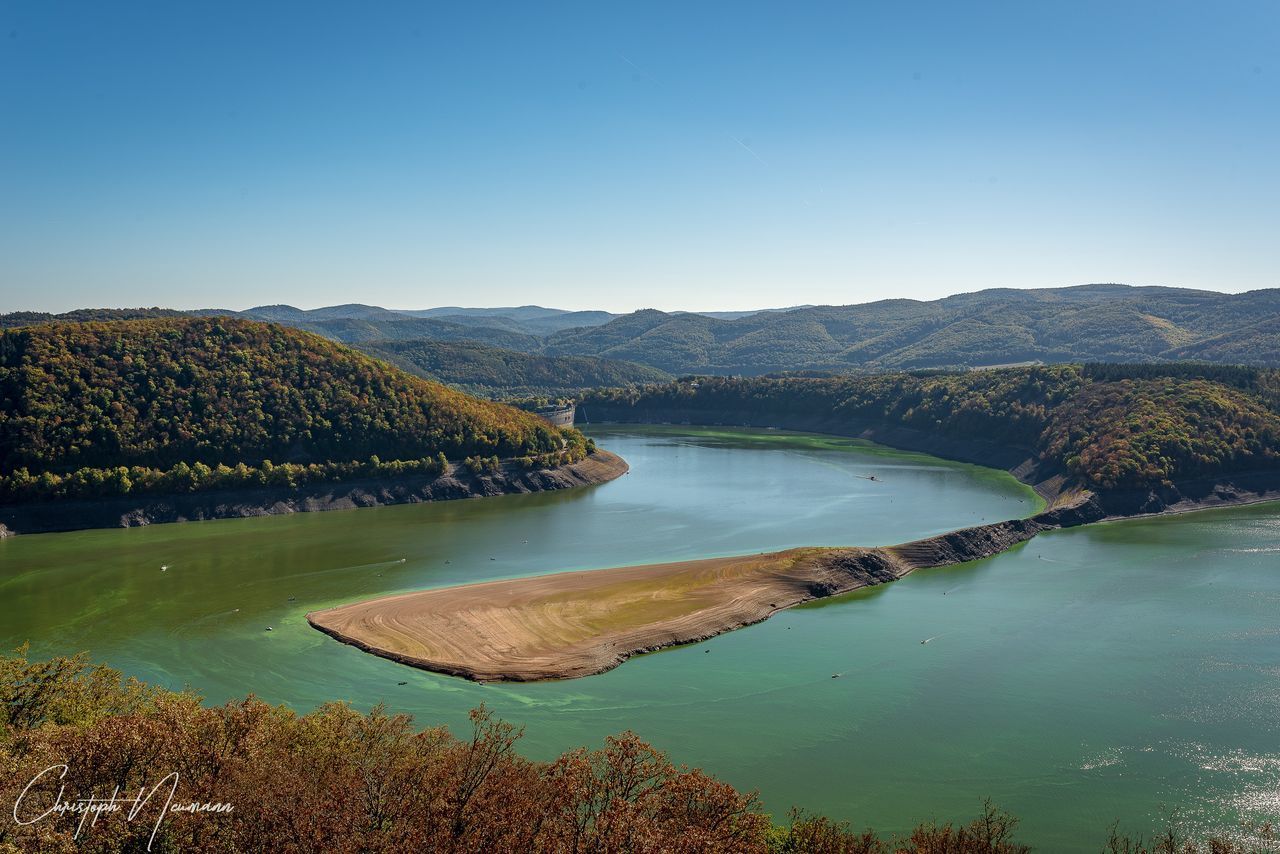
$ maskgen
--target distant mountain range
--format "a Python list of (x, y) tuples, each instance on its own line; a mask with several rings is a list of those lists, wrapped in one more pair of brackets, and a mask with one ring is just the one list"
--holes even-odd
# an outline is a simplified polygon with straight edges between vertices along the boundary
[[(315, 330), (324, 334), (330, 331), (340, 334), (367, 335), (369, 330), (388, 323), (393, 334), (386, 338), (432, 337), (438, 340), (459, 340), (443, 336), (449, 334), (447, 326), (494, 330), (536, 337), (548, 335), (564, 329), (604, 324), (620, 316), (604, 311), (570, 311), (531, 305), (516, 307), (483, 308), (441, 307), (419, 310), (394, 310), (359, 304), (349, 304), (308, 310), (285, 305), (264, 306), (250, 309), (238, 314), (254, 319), (267, 320)], [(410, 334), (415, 328), (432, 331), (430, 336)]]
[(589, 389), (671, 381), (672, 375), (655, 368), (625, 361), (579, 356), (542, 356), (466, 342), (416, 340), (371, 342), (357, 345), (363, 351), (418, 376), (438, 381), (477, 395), (491, 398), (574, 397)]
[(1233, 295), (1197, 290), (1105, 284), (1034, 290), (993, 289), (926, 302), (901, 299), (846, 306), (808, 306), (773, 311), (697, 314), (643, 310), (620, 316), (601, 312), (568, 312), (534, 306), (488, 309), (439, 308), (418, 312), (396, 312), (365, 306), (343, 306), (312, 311), (253, 308), (244, 315), (300, 326), (338, 340), (359, 344), (382, 340), (467, 341), (544, 356), (588, 356), (639, 363), (672, 373), (755, 374), (792, 370), (901, 369), (971, 367), (1010, 363), (1086, 361), (1139, 362), (1194, 360), (1280, 366), (1280, 288)]
[[(895, 299), (847, 306), (808, 306), (750, 312), (671, 313), (648, 309), (622, 315), (599, 311), (566, 311), (535, 306), (496, 308), (445, 307), (403, 312), (359, 304), (304, 310), (288, 306), (264, 306), (241, 312), (210, 310), (193, 314), (228, 314), (295, 326), (390, 357), (387, 342), (463, 342), (543, 357), (586, 357), (612, 360), (602, 373), (617, 374), (620, 362), (632, 362), (672, 374), (758, 374), (803, 370), (835, 371), (978, 367), (1025, 362), (1157, 362), (1190, 360), (1280, 367), (1280, 288), (1233, 294), (1176, 288), (1099, 284), (1034, 290), (992, 289), (930, 301)], [(54, 320), (180, 314), (159, 309), (85, 311), (56, 316), (25, 313), (0, 315), (0, 327)], [(496, 352), (481, 359), (488, 370), (509, 356)], [(555, 370), (554, 364), (540, 363), (534, 373)]]
[(540, 352), (604, 356), (652, 365), (673, 373), (754, 374), (800, 369), (871, 370), (974, 367), (1023, 362), (1157, 362), (1189, 359), (1273, 366), (1280, 364), (1280, 290), (1262, 290), (1237, 295), (1169, 288), (1138, 288), (1119, 285), (1094, 285), (1036, 290), (989, 290), (932, 301), (892, 300), (853, 306), (819, 306), (729, 320), (641, 311), (597, 327), (568, 330), (548, 337)]

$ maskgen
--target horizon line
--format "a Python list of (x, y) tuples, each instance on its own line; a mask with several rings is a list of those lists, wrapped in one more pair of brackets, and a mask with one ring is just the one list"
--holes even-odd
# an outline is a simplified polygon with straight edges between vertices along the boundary
[(476, 310), (495, 311), (505, 309), (535, 308), (568, 313), (600, 311), (621, 316), (652, 310), (670, 314), (754, 313), (791, 311), (806, 308), (844, 308), (890, 302), (932, 303), (958, 297), (993, 291), (1057, 291), (1099, 287), (1117, 287), (1135, 289), (1155, 289), (1218, 294), (1225, 296), (1239, 296), (1265, 291), (1280, 289), (1280, 285), (1236, 291), (1213, 288), (1107, 282), (1100, 281), (1058, 286), (1015, 286), (1005, 285), (954, 292), (930, 300), (910, 297), (888, 297), (860, 302), (840, 303), (801, 303), (785, 306), (738, 308), (725, 307), (701, 310), (657, 308), (653, 306), (639, 306), (626, 311), (619, 311), (597, 307), (569, 308), (532, 303), (517, 305), (430, 305), (417, 308), (391, 308), (373, 303), (354, 302), (317, 304), (307, 307), (293, 303), (259, 303), (242, 308), (208, 305), (181, 307), (174, 305), (83, 305), (61, 311), (21, 308), (0, 314), (32, 313), (47, 314), (55, 316), (83, 310), (135, 310), (164, 309), (189, 312), (220, 311), (243, 313), (265, 308), (290, 308), (305, 312), (345, 306), (357, 306), (397, 313), (403, 313), (455, 308), (463, 311)]

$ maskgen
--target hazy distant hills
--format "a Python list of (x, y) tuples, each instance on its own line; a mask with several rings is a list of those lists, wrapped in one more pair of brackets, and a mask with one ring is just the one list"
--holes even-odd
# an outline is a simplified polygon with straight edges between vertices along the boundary
[(605, 311), (567, 311), (536, 306), (491, 309), (446, 307), (415, 311), (402, 312), (410, 316), (436, 318), (459, 324), (482, 327), (493, 326), (535, 335), (546, 335), (564, 329), (605, 324), (619, 316)]
[[(500, 308), (444, 307), (406, 311), (354, 304), (307, 310), (277, 304), (238, 312), (210, 310), (190, 314), (226, 314), (298, 327), (390, 357), (387, 342), (415, 342), (425, 361), (418, 371), (443, 378), (440, 355), (449, 352), (481, 371), (486, 388), (498, 363), (508, 364), (516, 380), (558, 370), (554, 363), (519, 360), (506, 353), (428, 348), (421, 342), (466, 343), (542, 357), (586, 357), (610, 360), (608, 365), (561, 364), (566, 377), (643, 375), (615, 363), (628, 362), (673, 374), (756, 374), (809, 369), (836, 371), (974, 367), (1023, 362), (1154, 362), (1186, 360), (1280, 366), (1280, 290), (1268, 289), (1234, 295), (1187, 289), (1101, 284), (1036, 290), (993, 289), (928, 301), (897, 299), (846, 306), (809, 306), (751, 312), (671, 313), (648, 309), (619, 316), (602, 311), (566, 311), (532, 305)], [(86, 310), (58, 316), (23, 313), (0, 315), (0, 327), (55, 320), (184, 314), (161, 309)], [(464, 377), (445, 380), (473, 386)]]
[(587, 389), (669, 381), (673, 376), (656, 368), (624, 361), (578, 356), (549, 357), (464, 342), (420, 340), (386, 341), (357, 345), (363, 351), (414, 374), (448, 384), (469, 392), (488, 397), (573, 397)]
[(617, 316), (604, 312), (574, 312), (531, 306), (491, 309), (440, 308), (417, 311), (394, 311), (366, 305), (350, 304), (307, 311), (286, 305), (263, 306), (243, 312), (216, 309), (192, 311), (151, 308), (129, 309), (84, 309), (57, 315), (37, 312), (0, 313), (0, 330), (46, 323), (210, 316), (226, 316), (270, 322), (314, 332), (355, 347), (418, 376), (442, 382), (485, 397), (568, 397), (590, 388), (671, 380), (671, 375), (650, 366), (588, 356), (538, 356), (544, 339), (530, 330), (552, 330), (588, 323), (601, 324)]
[(733, 320), (651, 311), (637, 312), (596, 327), (567, 330), (548, 337), (540, 351), (549, 354), (595, 355), (649, 364), (674, 373), (752, 374), (801, 369), (903, 369), (937, 367), (970, 367), (1031, 361), (1056, 362), (1104, 361), (1145, 362), (1191, 359), (1274, 366), (1280, 363), (1280, 290), (1265, 290), (1236, 295), (1171, 288), (1138, 288), (1119, 285), (1095, 285), (1070, 288), (1031, 290), (990, 290), (932, 301), (888, 300), (861, 305), (804, 307), (781, 313), (759, 313)]
[[(487, 330), (496, 330), (533, 336), (544, 336), (563, 329), (607, 323), (619, 315), (601, 311), (572, 311), (534, 306), (487, 308), (441, 307), (419, 310), (393, 310), (358, 303), (308, 310), (285, 305), (260, 306), (239, 313), (243, 317), (282, 323), (308, 329), (343, 340), (371, 340), (368, 330), (376, 330), (383, 324), (391, 324), (379, 338), (409, 338), (432, 337), (442, 340), (459, 340), (451, 337), (451, 327), (462, 327), (482, 330), (476, 340), (489, 341), (495, 337)], [(418, 330), (425, 330), (429, 335), (420, 334)]]
[(437, 308), (419, 312), (394, 312), (366, 306), (344, 306), (286, 315), (278, 308), (249, 310), (245, 315), (297, 325), (341, 341), (363, 344), (384, 340), (467, 341), (544, 356), (586, 356), (640, 363), (671, 373), (754, 374), (800, 369), (861, 370), (968, 367), (1024, 362), (1153, 362), (1189, 359), (1273, 366), (1280, 365), (1280, 290), (1270, 289), (1235, 295), (1185, 289), (1105, 284), (1034, 290), (994, 289), (925, 302), (901, 299), (846, 306), (806, 306), (785, 310), (744, 313), (670, 313), (649, 309), (618, 316), (602, 312), (564, 312), (532, 306), (490, 309)]

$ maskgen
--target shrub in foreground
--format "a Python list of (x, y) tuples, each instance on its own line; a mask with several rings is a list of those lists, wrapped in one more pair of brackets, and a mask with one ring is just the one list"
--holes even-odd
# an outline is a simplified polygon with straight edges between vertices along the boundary
[[(1016, 854), (1031, 850), (1012, 839), (1017, 821), (988, 803), (980, 817), (966, 825), (924, 825), (892, 841), (796, 810), (785, 827), (774, 826), (754, 793), (744, 794), (696, 769), (680, 768), (631, 732), (609, 738), (600, 750), (575, 749), (550, 762), (529, 761), (514, 750), (522, 731), (481, 708), (472, 711), (470, 731), (459, 738), (444, 728), (415, 729), (410, 718), (378, 707), (365, 715), (337, 702), (303, 715), (250, 698), (210, 708), (190, 693), (161, 690), (87, 662), (85, 655), (32, 663), (23, 650), (0, 661), (0, 799), (13, 814), (0, 816), (0, 852), (144, 851), (227, 852), (810, 852), (821, 854)], [(1247, 850), (1219, 840), (1199, 849), (1172, 834), (1149, 844), (1112, 833), (1111, 854), (1236, 854)]]

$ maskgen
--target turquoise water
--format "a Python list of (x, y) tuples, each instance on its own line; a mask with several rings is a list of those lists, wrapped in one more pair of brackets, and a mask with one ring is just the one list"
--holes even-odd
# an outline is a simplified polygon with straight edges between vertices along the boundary
[(1280, 506), (1270, 505), (1099, 525), (1048, 534), (991, 560), (915, 574), (898, 583), (792, 611), (701, 645), (643, 656), (603, 675), (557, 683), (482, 686), (406, 668), (334, 642), (304, 624), (307, 610), (378, 594), (476, 580), (814, 545), (896, 543), (979, 522), (1030, 514), (1040, 506), (1029, 491), (1004, 474), (831, 437), (690, 428), (596, 429), (600, 442), (629, 459), (633, 472), (611, 484), (565, 493), (271, 518), (21, 537), (0, 542), (0, 640), (11, 646), (29, 639), (37, 655), (81, 650), (139, 677), (176, 687), (189, 684), (217, 703), (249, 692), (305, 710), (335, 697), (412, 713), (424, 724), (462, 725), (467, 710), (483, 701), (527, 729), (523, 751), (540, 758), (630, 728), (673, 755), (760, 795), (779, 817), (794, 803), (889, 832), (923, 820), (971, 817), (985, 795), (1021, 816), (1023, 838), (1047, 850), (1098, 850), (1112, 821), (1146, 832), (1172, 807), (1198, 829), (1229, 829), (1240, 819), (1280, 816)]

